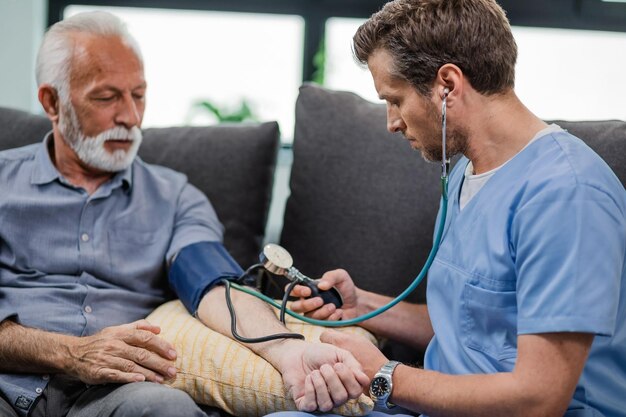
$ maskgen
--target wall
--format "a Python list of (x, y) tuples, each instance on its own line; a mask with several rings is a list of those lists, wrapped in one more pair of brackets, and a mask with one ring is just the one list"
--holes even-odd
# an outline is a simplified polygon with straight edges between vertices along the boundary
[(34, 112), (40, 112), (34, 73), (36, 52), (44, 32), (47, 6), (47, 2), (43, 0), (0, 0), (0, 63), (0, 106), (11, 107)]

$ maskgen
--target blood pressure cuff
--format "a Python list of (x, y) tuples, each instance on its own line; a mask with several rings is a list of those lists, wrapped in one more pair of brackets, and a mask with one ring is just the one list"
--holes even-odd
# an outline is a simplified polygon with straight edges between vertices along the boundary
[(216, 284), (223, 279), (233, 279), (238, 277), (243, 273), (242, 269), (231, 256), (220, 242), (199, 242), (185, 247), (179, 251), (171, 265), (168, 277), (170, 286), (176, 293), (189, 312), (195, 315), (202, 297)]

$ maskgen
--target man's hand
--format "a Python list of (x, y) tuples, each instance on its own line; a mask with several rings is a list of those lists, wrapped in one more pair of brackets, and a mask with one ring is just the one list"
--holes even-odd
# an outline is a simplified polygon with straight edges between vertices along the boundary
[(133, 323), (105, 328), (95, 335), (78, 338), (71, 338), (72, 342), (67, 345), (69, 356), (68, 362), (64, 366), (68, 373), (74, 375), (87, 384), (124, 383), (147, 381), (160, 383), (175, 376), (176, 370), (173, 362), (176, 357), (176, 352), (171, 344), (157, 336), (160, 332), (160, 328), (152, 325), (145, 320), (140, 320)]
[(287, 390), (294, 400), (299, 410), (311, 412), (317, 410), (326, 412), (344, 403), (348, 400), (356, 398), (363, 392), (363, 387), (369, 384), (369, 379), (362, 370), (360, 365), (349, 352), (324, 343), (308, 343), (296, 342), (283, 362), (281, 368), (284, 383)]
[(363, 369), (369, 378), (372, 378), (374, 375), (388, 360), (380, 350), (366, 338), (359, 336), (350, 334), (350, 335), (333, 330), (328, 330), (321, 334), (320, 339), (323, 343), (328, 343), (350, 352), (363, 367)]
[(308, 299), (304, 298), (311, 296), (311, 291), (308, 287), (299, 285), (295, 286), (291, 294), (293, 296), (300, 297), (300, 300), (294, 301), (291, 305), (291, 310), (304, 314), (309, 317), (322, 320), (333, 320), (348, 319), (357, 317), (358, 297), (359, 290), (355, 285), (349, 274), (343, 268), (326, 272), (318, 282), (318, 286), (320, 290), (328, 290), (335, 286), (343, 298), (343, 307), (337, 308), (333, 303), (323, 304), (322, 297), (316, 297)]

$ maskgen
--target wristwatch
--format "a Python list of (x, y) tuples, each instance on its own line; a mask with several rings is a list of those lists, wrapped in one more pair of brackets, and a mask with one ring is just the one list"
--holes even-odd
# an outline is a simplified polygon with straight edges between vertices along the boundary
[(400, 362), (392, 360), (386, 363), (375, 375), (370, 384), (369, 392), (372, 399), (377, 406), (387, 409), (395, 407), (395, 404), (390, 403), (388, 400), (392, 392), (393, 386), (392, 377), (395, 369)]

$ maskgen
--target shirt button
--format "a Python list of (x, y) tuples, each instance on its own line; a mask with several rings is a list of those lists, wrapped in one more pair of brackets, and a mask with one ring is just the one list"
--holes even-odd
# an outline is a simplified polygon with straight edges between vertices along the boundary
[(42, 378), (43, 380), (48, 381), (50, 378), (50, 376), (46, 374), (47, 375), (43, 375)]
[(87, 233), (83, 233), (81, 236), (81, 240), (84, 242), (90, 241), (89, 240), (90, 238), (88, 234)]
[(37, 394), (41, 394), (43, 392), (42, 388), (36, 388), (35, 391)]
[(84, 311), (87, 313), (92, 313), (92, 307), (88, 305), (84, 307)]

